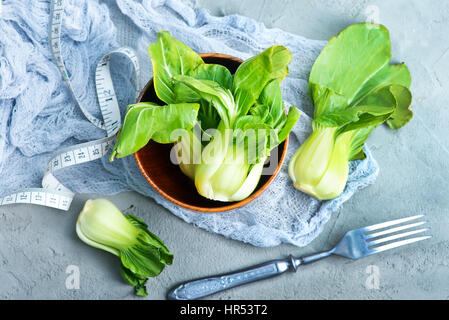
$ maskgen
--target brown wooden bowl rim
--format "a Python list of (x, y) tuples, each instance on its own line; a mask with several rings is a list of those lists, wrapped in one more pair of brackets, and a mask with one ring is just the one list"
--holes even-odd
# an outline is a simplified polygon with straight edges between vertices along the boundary
[[(145, 170), (139, 157), (139, 151), (135, 152), (134, 156), (141, 172), (153, 188), (154, 188), (165, 198), (178, 205), (187, 209), (199, 212), (224, 212), (239, 208), (249, 203), (261, 195), (270, 185), (279, 173), (284, 163), (287, 152), (289, 141), (289, 135), (283, 142), (284, 146), (283, 151), (277, 167), (269, 179), (258, 189), (245, 199), (222, 207), (203, 207), (191, 205), (178, 200), (169, 195), (159, 188), (152, 180)], [(214, 53), (202, 53), (199, 55), (203, 58), (208, 58), (210, 57), (226, 59), (242, 63), (243, 60), (233, 56), (224, 54)], [(153, 85), (153, 78), (151, 78), (138, 96), (136, 103), (140, 102), (149, 87)]]

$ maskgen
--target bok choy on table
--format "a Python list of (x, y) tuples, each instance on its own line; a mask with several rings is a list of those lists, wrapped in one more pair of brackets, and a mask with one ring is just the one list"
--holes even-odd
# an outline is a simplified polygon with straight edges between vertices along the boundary
[(381, 25), (366, 23), (361, 23), (350, 26), (328, 42), (313, 65), (309, 80), (310, 96), (315, 107), (313, 125), (313, 132), (297, 151), (289, 162), (289, 174), (296, 188), (321, 200), (333, 199), (343, 192), (348, 178), (349, 166), (347, 162), (366, 158), (363, 149), (365, 142), (373, 130), (382, 123), (386, 123), (391, 129), (399, 129), (409, 122), (414, 114), (409, 108), (412, 101), (412, 95), (410, 91), (411, 76), (406, 64), (390, 64), (391, 56), (391, 44), (387, 28)]

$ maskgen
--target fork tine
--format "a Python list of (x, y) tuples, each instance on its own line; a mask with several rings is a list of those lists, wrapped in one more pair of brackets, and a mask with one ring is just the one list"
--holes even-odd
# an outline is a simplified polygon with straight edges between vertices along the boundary
[(424, 215), (418, 215), (410, 217), (394, 220), (382, 223), (377, 224), (363, 228), (360, 229), (364, 232), (367, 232), (376, 230), (392, 226), (398, 224), (414, 220), (424, 217)]
[(378, 247), (371, 249), (368, 250), (368, 255), (369, 255), (380, 252), (395, 248), (401, 246), (405, 245), (424, 240), (431, 238), (431, 236), (424, 236), (420, 237), (417, 237), (400, 241), (395, 242)]
[(427, 221), (423, 221), (423, 222), (414, 223), (398, 227), (392, 228), (382, 231), (366, 235), (365, 238), (366, 239), (370, 239), (385, 235), (387, 234), (396, 232), (401, 231), (407, 229), (413, 228), (424, 224), (428, 222)]
[(381, 238), (379, 239), (367, 242), (367, 246), (371, 246), (387, 242), (412, 235), (424, 232), (430, 229), (426, 228), (422, 228), (424, 229), (415, 230), (398, 234)]

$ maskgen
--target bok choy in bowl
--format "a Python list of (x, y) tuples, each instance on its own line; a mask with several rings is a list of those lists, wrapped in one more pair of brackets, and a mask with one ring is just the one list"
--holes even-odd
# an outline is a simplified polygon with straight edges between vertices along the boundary
[[(140, 167), (144, 161), (148, 170), (142, 170), (149, 181), (162, 195), (174, 202), (194, 210), (205, 211), (222, 211), (237, 207), (225, 204), (243, 202), (253, 197), (261, 183), (264, 165), (280, 145), (286, 151), (284, 143), (299, 117), (299, 110), (295, 107), (290, 107), (287, 115), (281, 94), (280, 83), (287, 75), (291, 55), (287, 48), (280, 46), (273, 46), (242, 63), (233, 57), (215, 54), (203, 58), (186, 45), (174, 38), (167, 32), (159, 32), (157, 42), (150, 45), (149, 51), (153, 67), (153, 80), (147, 89), (154, 92), (146, 102), (140, 102), (129, 106), (110, 160), (135, 153)], [(191, 205), (192, 200), (199, 200), (189, 192), (175, 190), (177, 182), (184, 184), (179, 188), (193, 188), (202, 199), (199, 206)], [(162, 150), (160, 154), (151, 153), (147, 148), (150, 143), (153, 149)], [(166, 185), (163, 189), (159, 183), (154, 183), (155, 179)], [(184, 179), (173, 172), (182, 172)], [(178, 169), (173, 169), (173, 163), (178, 165)], [(186, 176), (192, 183), (185, 183)], [(283, 157), (271, 157), (283, 161)], [(282, 163), (276, 163), (279, 169)], [(262, 186), (267, 186), (270, 179)], [(169, 148), (160, 145), (165, 143)]]

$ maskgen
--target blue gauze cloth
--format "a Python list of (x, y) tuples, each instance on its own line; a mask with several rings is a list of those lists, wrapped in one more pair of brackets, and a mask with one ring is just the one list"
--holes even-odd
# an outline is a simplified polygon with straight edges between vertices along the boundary
[[(261, 23), (239, 15), (216, 17), (190, 3), (176, 0), (122, 0), (104, 2), (96, 0), (67, 0), (63, 21), (62, 36), (62, 53), (76, 96), (93, 115), (100, 116), (94, 84), (94, 69), (100, 58), (109, 51), (125, 44), (137, 50), (142, 67), (141, 83), (145, 84), (152, 76), (151, 65), (147, 50), (148, 45), (155, 41), (157, 31), (166, 30), (198, 52), (220, 52), (245, 59), (274, 44), (283, 44), (294, 54), (289, 75), (282, 84), (283, 97), (288, 105), (296, 105), (302, 112), (302, 117), (292, 132), (286, 161), (279, 175), (268, 189), (259, 198), (242, 208), (225, 213), (207, 214), (190, 211), (171, 203), (155, 191), (142, 176), (132, 156), (111, 163), (105, 158), (58, 171), (55, 176), (75, 193), (93, 193), (109, 195), (128, 190), (136, 191), (153, 199), (178, 217), (203, 229), (258, 246), (269, 247), (285, 242), (304, 247), (315, 238), (333, 213), (358, 190), (374, 182), (379, 168), (367, 149), (367, 160), (351, 162), (348, 183), (343, 194), (335, 200), (321, 202), (294, 189), (287, 173), (288, 160), (310, 133), (313, 108), (308, 95), (308, 75), (315, 59), (325, 44), (321, 41), (310, 40), (278, 29), (268, 29)], [(81, 113), (52, 59), (49, 47), (48, 23), (49, 19), (49, 0), (5, 0), (3, 8), (0, 30), (0, 196), (29, 187), (39, 187), (49, 159), (59, 149), (79, 143), (105, 137), (105, 132), (92, 125)], [(134, 99), (132, 64), (118, 56), (112, 59), (112, 76), (122, 113)]]

